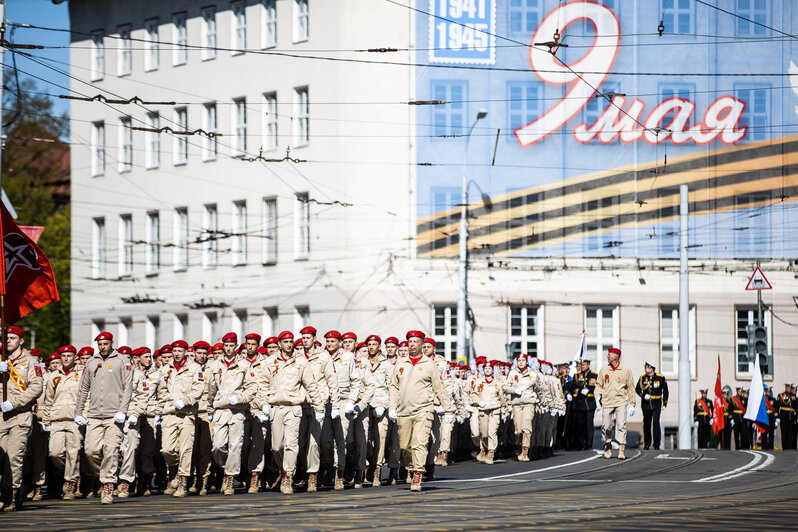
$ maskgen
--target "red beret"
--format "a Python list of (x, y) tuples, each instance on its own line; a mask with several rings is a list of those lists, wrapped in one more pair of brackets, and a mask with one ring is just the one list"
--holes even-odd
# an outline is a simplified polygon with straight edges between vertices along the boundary
[(479, 365), (479, 364), (483, 364), (487, 362), (487, 358), (484, 356), (477, 356), (475, 359), (475, 363)]
[(314, 346), (317, 347), (321, 347), (321, 342), (317, 340), (317, 341), (314, 342)]
[(222, 337), (222, 342), (226, 343), (229, 342), (237, 343), (237, 337), (236, 333), (232, 332), (229, 332)]
[(294, 337), (293, 333), (290, 331), (282, 331), (278, 336), (278, 340), (282, 341), (284, 339), (293, 339)]
[(133, 353), (140, 356), (147, 353), (151, 353), (150, 349), (147, 347), (143, 347), (143, 346), (137, 348), (133, 350)]
[(42, 354), (40, 350), (36, 348), (34, 348), (30, 350), (30, 354), (33, 356), (37, 356), (37, 357), (41, 358)]
[(434, 346), (435, 347), (437, 347), (437, 344), (434, 338), (432, 338), (426, 337), (428, 338), (424, 338), (423, 343), (428, 343)]
[(401, 341), (403, 342), (399, 343), (398, 347), (408, 347), (409, 345), (407, 341)]
[(260, 343), (261, 337), (259, 334), (255, 333), (250, 333), (245, 336), (246, 341), (247, 340), (252, 339), (256, 341), (258, 343)]
[(410, 330), (412, 331), (408, 331), (406, 335), (406, 339), (408, 340), (413, 337), (419, 338), (423, 340), (426, 336), (422, 331), (414, 330)]
[(59, 353), (68, 352), (76, 353), (77, 352), (77, 348), (75, 346), (71, 345), (66, 345), (58, 348), (57, 352)]
[(316, 337), (317, 331), (313, 326), (308, 326), (301, 329), (300, 334), (304, 335), (305, 334), (309, 334)]
[(134, 354), (133, 353), (132, 348), (128, 346), (121, 346), (117, 348), (117, 352), (121, 354), (128, 355)]
[(7, 334), (13, 334), (19, 336), (20, 338), (24, 338), (24, 330), (18, 326), (10, 325), (7, 328)]
[(242, 343), (236, 349), (236, 353), (239, 353), (246, 349), (246, 344)]
[(525, 358), (524, 359), (528, 360), (528, 355), (524, 353), (518, 354), (517, 359)]
[(93, 355), (95, 350), (91, 347), (86, 346), (88, 347), (83, 347), (79, 350), (77, 354), (80, 355), (86, 354)]
[(168, 353), (172, 353), (172, 349), (171, 345), (168, 344), (161, 347), (160, 352), (162, 354)]
[(294, 349), (295, 349), (298, 347), (302, 347), (303, 345), (302, 339), (300, 338), (295, 341), (293, 345)]
[(385, 344), (387, 344), (391, 343), (397, 345), (399, 344), (399, 340), (395, 337), (392, 336), (387, 338), (386, 337)]
[(58, 359), (59, 361), (61, 358), (60, 353), (56, 352), (48, 356), (45, 362), (49, 364), (50, 361)]
[(612, 353), (616, 354), (620, 356), (621, 355), (621, 351), (619, 348), (611, 347), (608, 349), (608, 353)]
[(367, 337), (365, 341), (366, 341), (367, 344), (370, 341), (374, 340), (378, 342), (378, 343), (382, 343), (381, 340), (381, 338), (377, 335), (372, 334)]
[(263, 343), (264, 348), (265, 347), (271, 344), (278, 344), (279, 342), (277, 337), (272, 336), (272, 337), (267, 338)]
[(193, 344), (193, 347), (195, 350), (200, 349), (210, 350), (211, 348), (210, 344), (208, 342), (204, 341), (198, 341)]
[(357, 337), (355, 333), (351, 332), (346, 332), (342, 335), (342, 339), (350, 339), (357, 340)]
[(97, 335), (97, 337), (93, 340), (97, 342), (101, 340), (108, 340), (112, 341), (113, 339), (113, 335), (109, 332), (102, 332)]
[(327, 332), (324, 336), (325, 338), (342, 339), (342, 336), (340, 332), (335, 330), (332, 330)]
[(356, 350), (358, 350), (362, 348), (365, 348), (366, 346), (365, 342), (361, 342), (356, 345)]
[(188, 347), (188, 343), (184, 340), (175, 340), (171, 345), (172, 348), (180, 348), (187, 349)]
[(212, 346), (211, 351), (223, 350), (223, 344), (221, 343), (216, 343)]
[(265, 347), (260, 347), (257, 349), (257, 353), (261, 355), (265, 355), (269, 353)]

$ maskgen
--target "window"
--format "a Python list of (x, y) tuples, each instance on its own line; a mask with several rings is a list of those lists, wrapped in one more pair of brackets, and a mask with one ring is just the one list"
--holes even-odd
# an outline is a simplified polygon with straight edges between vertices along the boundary
[(734, 197), (735, 214), (731, 218), (733, 224), (734, 244), (734, 258), (768, 256), (771, 252), (772, 240), (770, 236), (772, 224), (771, 220), (772, 210), (764, 207), (772, 203), (771, 191), (765, 190), (753, 193)]
[(674, 258), (679, 256), (680, 235), (679, 208), (679, 193), (678, 189), (671, 188), (657, 190), (658, 201), (660, 208), (660, 217), (661, 222), (652, 233), (656, 235), (659, 255), (666, 257)]
[[(146, 134), (145, 157), (145, 165), (147, 169), (154, 169), (159, 167), (160, 161), (160, 133), (152, 131), (148, 131)], [(155, 112), (147, 114), (147, 127), (153, 129), (159, 129), (159, 114)]]
[(160, 239), (159, 214), (157, 211), (147, 212), (146, 245), (145, 270), (147, 275), (153, 275), (158, 273), (160, 265)]
[(432, 113), (433, 135), (438, 136), (461, 134), (465, 133), (465, 126), (467, 107), (465, 100), (467, 100), (467, 83), (462, 81), (440, 81), (432, 81), (432, 92), (434, 100), (445, 101), (450, 103), (432, 106)]
[(294, 146), (306, 146), (309, 142), (309, 94), (308, 87), (301, 87), (294, 90)]
[(273, 264), (277, 262), (277, 202), (276, 198), (267, 198), (263, 200), (262, 223), (264, 230), (262, 261), (263, 264)]
[(246, 151), (246, 98), (233, 99), (234, 104), (233, 123), (234, 138), (233, 140), (232, 155), (235, 157), (245, 155)]
[(247, 251), (246, 247), (247, 231), (247, 216), (246, 201), (242, 200), (233, 202), (233, 213), (232, 222), (233, 232), (231, 256), (233, 265), (241, 265), (246, 264), (246, 255)]
[[(620, 0), (592, 0), (596, 3), (602, 4), (611, 9), (615, 13), (619, 20), (621, 19), (620, 8)], [(596, 34), (596, 30), (593, 24), (585, 18), (582, 22), (582, 33), (586, 36), (592, 36)], [(579, 41), (585, 43), (589, 41)]]
[(309, 198), (308, 193), (297, 193), (296, 200), (294, 220), (294, 258), (297, 260), (303, 260), (308, 258), (309, 252)]
[[(543, 93), (543, 88), (542, 84), (533, 82), (508, 82), (507, 84), (509, 128), (510, 132), (529, 123), (538, 117), (541, 113)], [(512, 135), (507, 135), (508, 141), (515, 143), (517, 139)]]
[[(217, 133), (217, 122), (216, 103), (204, 103), (203, 128), (207, 133)], [(215, 160), (217, 156), (218, 144), (216, 137), (203, 136), (203, 161), (210, 161)]]
[[(678, 306), (661, 306), (660, 311), (660, 363), (659, 372), (668, 377), (678, 377), (679, 373), (680, 343), (680, 327)], [(690, 306), (689, 315), (690, 353), (691, 379), (697, 378), (696, 343), (696, 306)]]
[[(660, 101), (664, 101), (671, 98), (678, 98), (684, 100), (693, 100), (695, 92), (695, 85), (688, 83), (668, 83), (659, 85), (660, 93)], [(669, 128), (676, 116), (677, 110), (672, 110), (663, 116), (660, 122), (662, 128)]]
[(146, 21), (145, 22), (145, 53), (144, 70), (148, 72), (156, 70), (159, 68), (159, 44), (158, 19), (151, 19)]
[(510, 355), (513, 357), (523, 353), (543, 359), (543, 347), (542, 334), (543, 328), (541, 323), (543, 315), (542, 308), (538, 306), (510, 306), (509, 321), (508, 342), (510, 346)]
[[(174, 165), (183, 165), (187, 163), (188, 149), (188, 139), (187, 135), (173, 134), (174, 150)], [(187, 116), (187, 108), (183, 107), (175, 109), (175, 126), (178, 131), (188, 131)]]
[(92, 253), (91, 268), (92, 278), (98, 279), (105, 277), (105, 219), (102, 217), (92, 219)]
[[(749, 377), (753, 371), (754, 361), (748, 359), (748, 334), (747, 329), (748, 325), (753, 325), (757, 324), (758, 310), (756, 306), (735, 306), (736, 322), (736, 351), (737, 355), (736, 374), (737, 377)], [(768, 343), (767, 363), (763, 365), (760, 359), (760, 365), (763, 375), (772, 377), (774, 373), (773, 371), (772, 334), (772, 320), (771, 309), (763, 305), (763, 320), (768, 332)]]
[(434, 308), (434, 334), (437, 344), (436, 352), (444, 355), (449, 360), (455, 360), (457, 351), (457, 308), (455, 304), (437, 304), (433, 306)]
[(132, 144), (132, 121), (130, 117), (121, 117), (119, 126), (118, 169), (119, 172), (127, 172), (131, 171), (132, 167), (133, 145)]
[(293, 42), (295, 43), (307, 41), (309, 37), (309, 9), (308, 0), (293, 0)]
[(188, 264), (188, 209), (184, 207), (175, 208), (173, 222), (173, 241), (174, 245), (173, 252), (173, 267), (174, 271), (186, 271)]
[(186, 20), (186, 12), (178, 13), (173, 15), (172, 39), (174, 44), (172, 51), (172, 62), (173, 66), (185, 65), (187, 61), (187, 43)]
[(231, 3), (231, 10), (232, 14), (231, 23), (231, 55), (237, 55), (243, 54), (246, 48), (246, 20), (245, 5), (243, 1)]
[[(456, 187), (432, 187), (431, 192), (433, 208), (433, 213), (440, 213), (454, 208), (461, 203), (461, 189)], [(435, 235), (437, 242), (436, 247), (447, 247), (457, 245), (458, 230), (448, 226), (453, 223), (457, 224), (446, 217), (437, 217), (433, 219), (433, 228), (436, 232)]]
[(216, 11), (214, 7), (207, 7), (202, 10), (201, 37), (202, 50), (201, 55), (202, 60), (213, 60), (216, 56)]
[(758, 88), (748, 85), (735, 85), (735, 97), (745, 102), (745, 108), (736, 128), (747, 127), (746, 136), (748, 140), (762, 140), (770, 138), (770, 131), (768, 128), (768, 124), (770, 89), (763, 86), (763, 83), (756, 83)]
[(261, 47), (264, 48), (274, 47), (277, 43), (277, 27), (276, 0), (264, 0), (263, 4), (262, 15), (261, 40)]
[(207, 312), (203, 314), (202, 321), (202, 337), (209, 339), (212, 344), (219, 337), (218, 332), (218, 316), (216, 312)]
[(172, 337), (174, 340), (183, 339), (187, 338), (188, 334), (188, 318), (187, 314), (175, 314), (173, 318), (173, 328)]
[(95, 338), (98, 335), (105, 330), (105, 320), (100, 319), (96, 320), (93, 320), (91, 326), (91, 338)]
[(276, 92), (271, 92), (263, 95), (263, 105), (262, 109), (263, 115), (262, 119), (263, 129), (263, 134), (262, 146), (264, 150), (274, 150), (277, 146), (277, 99)]
[(232, 311), (232, 316), (231, 331), (237, 334), (238, 338), (243, 338), (246, 333), (247, 335), (247, 311), (242, 309)]
[(90, 54), (90, 77), (92, 81), (102, 80), (104, 76), (105, 63), (104, 62), (104, 44), (103, 42), (104, 36), (102, 31), (92, 32)]
[(508, 13), (509, 17), (508, 25), (511, 33), (533, 34), (537, 27), (540, 19), (540, 7), (541, 0), (510, 0)]
[(688, 34), (693, 33), (693, 6), (694, 2), (691, 0), (661, 0), (661, 8), (662, 18), (665, 28), (665, 32), (669, 33)]
[(146, 345), (156, 349), (160, 347), (160, 318), (157, 316), (147, 316), (145, 320), (145, 341)]
[(104, 175), (105, 167), (105, 140), (104, 121), (92, 123), (92, 134), (91, 138), (92, 148), (92, 155), (91, 166), (92, 176), (99, 176)]
[(277, 308), (265, 308), (262, 317), (262, 324), (261, 328), (265, 339), (269, 337), (277, 335), (277, 320), (278, 312)]
[(305, 306), (297, 306), (294, 310), (294, 318), (293, 320), (294, 330), (298, 331), (308, 325), (310, 312), (309, 307)]
[(203, 259), (202, 263), (204, 268), (214, 268), (217, 266), (218, 256), (217, 252), (218, 246), (217, 235), (218, 237), (218, 217), (216, 204), (208, 204), (204, 206), (203, 217), (203, 234), (201, 235), (203, 250)]
[(116, 340), (117, 345), (121, 346), (124, 345), (130, 346), (132, 339), (132, 319), (128, 317), (119, 319), (118, 334)]
[[(541, 220), (541, 194), (535, 193), (533, 194), (526, 194), (516, 195), (509, 200), (509, 205), (512, 210), (513, 215), (507, 219), (506, 228), (510, 239), (505, 244), (507, 250), (531, 245), (537, 243), (540, 235), (536, 233), (533, 223)], [(511, 194), (521, 189), (507, 189), (507, 194)]]
[(133, 226), (131, 214), (123, 214), (119, 216), (119, 226), (118, 261), (118, 273), (120, 277), (127, 277), (132, 275), (133, 263)]
[(600, 357), (604, 354), (609, 347), (618, 347), (619, 343), (618, 306), (585, 306), (586, 357), (594, 363), (600, 361)]
[[(590, 98), (582, 110), (582, 118), (589, 128), (595, 122), (606, 108), (610, 104), (606, 97), (597, 97), (595, 96)], [(620, 93), (620, 86), (618, 83), (606, 82), (601, 85), (599, 90), (601, 94), (607, 94), (611, 92)], [(618, 136), (616, 136), (614, 142), (618, 142)]]
[(119, 76), (129, 75), (132, 71), (131, 30), (131, 25), (118, 26), (119, 37), (118, 50), (117, 72)]
[[(768, 9), (766, 0), (736, 0), (736, 8), (735, 13), (739, 16), (736, 20), (736, 35), (744, 37), (764, 36), (770, 31), (763, 26), (768, 25)], [(757, 23), (756, 24), (743, 19), (748, 19)]]

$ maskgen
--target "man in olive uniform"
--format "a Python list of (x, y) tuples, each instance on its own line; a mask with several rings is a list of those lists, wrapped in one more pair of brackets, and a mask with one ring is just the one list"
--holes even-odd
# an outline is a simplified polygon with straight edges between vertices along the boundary
[(735, 449), (737, 450), (750, 448), (749, 438), (748, 440), (749, 433), (746, 420), (743, 417), (746, 411), (747, 402), (743, 395), (742, 388), (736, 387), (737, 394), (731, 398), (730, 404), (732, 417), (731, 423), (734, 433)]
[(791, 449), (795, 449), (796, 411), (796, 407), (791, 390), (792, 383), (785, 383), (785, 391), (781, 393), (777, 396), (775, 405), (778, 413), (779, 424), (781, 431), (782, 449), (786, 450)]
[(594, 424), (594, 418), (596, 407), (596, 403), (594, 394), (597, 374), (590, 370), (590, 359), (582, 359), (578, 364), (578, 370), (571, 382), (566, 397), (571, 403), (571, 415), (573, 416), (574, 446), (576, 450), (589, 450), (593, 447)]
[(707, 448), (710, 436), (712, 432), (712, 426), (713, 404), (707, 397), (708, 389), (703, 387), (700, 391), (700, 397), (695, 401), (693, 410), (694, 426), (697, 430), (698, 448)]
[(656, 368), (654, 363), (646, 361), (644, 374), (640, 376), (636, 388), (636, 392), (641, 398), (641, 405), (643, 414), (644, 434), (644, 447), (647, 451), (652, 446), (652, 423), (653, 425), (653, 446), (655, 450), (660, 449), (661, 437), (660, 416), (662, 408), (667, 407), (668, 397), (668, 387), (665, 377), (655, 372)]

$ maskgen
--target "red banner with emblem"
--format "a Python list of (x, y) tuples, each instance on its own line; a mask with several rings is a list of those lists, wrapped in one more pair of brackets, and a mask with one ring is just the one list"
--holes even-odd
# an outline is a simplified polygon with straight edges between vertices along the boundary
[(722, 396), (721, 375), (720, 357), (718, 354), (718, 369), (715, 388), (714, 406), (712, 424), (714, 433), (717, 434), (725, 428), (724, 403)]

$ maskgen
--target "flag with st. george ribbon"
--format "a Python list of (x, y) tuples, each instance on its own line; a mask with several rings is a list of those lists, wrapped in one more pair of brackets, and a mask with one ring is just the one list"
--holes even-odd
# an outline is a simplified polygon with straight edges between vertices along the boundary
[(0, 294), (5, 294), (4, 309), (5, 324), (12, 324), (31, 312), (60, 299), (54, 273), (48, 258), (42, 251), (18, 226), (4, 204), (0, 203), (0, 233), (3, 239), (3, 245), (0, 249)]
[(755, 362), (749, 395), (749, 398), (744, 418), (753, 422), (757, 428), (759, 432), (763, 433), (767, 431), (769, 421), (767, 411), (767, 404), (765, 398), (763, 382), (758, 353), (755, 357)]
[(712, 422), (713, 432), (717, 434), (725, 429), (724, 405), (724, 401), (722, 397), (721, 373), (720, 358), (718, 354), (718, 369), (714, 393), (715, 391), (713, 414)]

